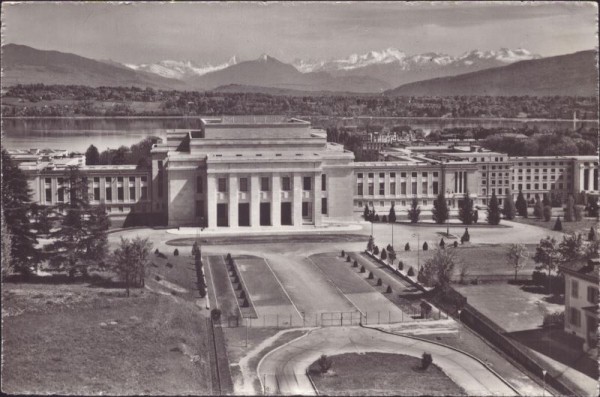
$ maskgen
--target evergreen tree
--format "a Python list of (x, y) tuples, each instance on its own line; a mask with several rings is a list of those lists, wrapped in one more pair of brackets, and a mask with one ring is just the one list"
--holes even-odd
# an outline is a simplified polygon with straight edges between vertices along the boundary
[(514, 218), (516, 214), (516, 207), (514, 202), (512, 193), (509, 189), (504, 200), (503, 210), (502, 211), (505, 218), (505, 219), (510, 220), (514, 219)]
[(367, 204), (365, 204), (365, 207), (363, 212), (363, 216), (366, 221), (370, 221), (371, 219), (371, 212)]
[(1, 187), (3, 220), (11, 240), (10, 249), (10, 253), (11, 267), (15, 270), (27, 274), (29, 270), (29, 265), (37, 263), (39, 256), (38, 250), (35, 247), (37, 241), (30, 222), (31, 206), (31, 194), (27, 184), (27, 179), (23, 172), (19, 169), (17, 164), (11, 159), (6, 150), (2, 149), (1, 155), (2, 161), (1, 168), (2, 172)]
[(464, 193), (464, 197), (460, 205), (459, 210), (459, 214), (458, 216), (464, 225), (469, 225), (473, 223), (473, 217), (474, 213), (473, 208), (473, 202), (469, 195), (468, 191)]
[(145, 269), (147, 265), (152, 245), (147, 239), (142, 239), (137, 237), (132, 240), (122, 238), (119, 247), (113, 252), (112, 269), (124, 280), (128, 298), (130, 294), (130, 287), (135, 286), (142, 287), (144, 282)]
[(545, 206), (543, 210), (543, 215), (544, 219), (546, 222), (550, 221), (552, 214), (552, 210), (551, 206)]
[(551, 206), (551, 202), (549, 198), (548, 193), (544, 193), (542, 203), (543, 207), (547, 206)]
[(590, 197), (588, 201), (588, 203), (586, 207), (588, 214), (588, 216), (597, 218), (599, 214), (599, 208), (598, 201), (596, 198)]
[(90, 145), (86, 151), (85, 153), (86, 161), (86, 165), (99, 165), (100, 163), (100, 154), (98, 150), (94, 145)]
[(487, 222), (492, 225), (498, 225), (500, 222), (501, 215), (500, 214), (500, 210), (497, 197), (493, 191), (487, 211)]
[(568, 198), (564, 213), (564, 219), (566, 222), (570, 222), (574, 221), (575, 217), (575, 208), (574, 199), (572, 195), (571, 194)]
[(395, 223), (396, 221), (396, 215), (394, 206), (394, 202), (392, 202), (392, 205), (389, 212), (388, 218), (388, 222), (391, 223)]
[(444, 194), (442, 191), (437, 197), (433, 204), (432, 215), (433, 220), (438, 224), (443, 224), (448, 220), (449, 216), (449, 211), (447, 206), (447, 202)]
[(519, 190), (515, 206), (519, 215), (525, 218), (527, 218), (528, 214), (527, 213), (527, 203), (525, 199), (521, 190)]
[(562, 223), (559, 216), (557, 219), (553, 228), (554, 231), (562, 231)]
[(369, 238), (367, 246), (367, 250), (371, 252), (373, 251), (375, 245), (374, 244), (374, 239), (372, 235), (368, 237)]
[(411, 223), (418, 223), (421, 211), (419, 206), (418, 205), (418, 200), (414, 197), (411, 204), (411, 207), (408, 212), (408, 215), (410, 219)]
[(102, 265), (107, 252), (107, 240), (106, 233), (110, 224), (104, 205), (100, 205), (94, 208), (89, 203), (88, 180), (77, 167), (70, 167), (65, 188), (68, 201), (58, 206), (60, 217), (60, 226), (50, 234), (55, 241), (51, 246), (54, 252), (53, 263), (59, 265), (64, 265), (72, 277), (77, 267), (86, 273), (89, 267), (95, 265)]
[(543, 216), (543, 204), (539, 197), (537, 197), (536, 200), (534, 207), (534, 216), (537, 218), (542, 218)]

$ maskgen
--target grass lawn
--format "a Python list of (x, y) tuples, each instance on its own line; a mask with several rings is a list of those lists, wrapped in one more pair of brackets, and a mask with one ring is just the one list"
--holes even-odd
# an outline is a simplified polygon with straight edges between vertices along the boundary
[[(595, 227), (598, 233), (598, 221), (594, 218), (584, 218), (580, 221), (566, 222), (561, 215), (562, 231), (565, 233), (581, 233), (584, 239), (586, 239), (591, 227)], [(542, 219), (531, 217), (527, 218), (517, 217), (514, 221), (530, 225), (532, 225), (552, 230), (556, 221), (556, 216), (547, 222)]]
[(351, 395), (355, 396), (368, 395), (401, 395), (408, 396), (421, 395), (462, 396), (467, 394), (434, 364), (424, 371), (419, 369), (421, 360), (417, 358), (398, 354), (372, 353), (361, 354), (349, 353), (330, 357), (333, 364), (328, 374), (322, 375), (316, 362), (309, 367), (309, 373), (320, 395)]
[(151, 394), (155, 395), (212, 394), (210, 351), (206, 319), (193, 304), (172, 296), (159, 295), (146, 290), (134, 289), (130, 298), (125, 298), (123, 290), (90, 287), (87, 283), (53, 285), (43, 284), (4, 283), (2, 292), (3, 348), (2, 391), (11, 394)]

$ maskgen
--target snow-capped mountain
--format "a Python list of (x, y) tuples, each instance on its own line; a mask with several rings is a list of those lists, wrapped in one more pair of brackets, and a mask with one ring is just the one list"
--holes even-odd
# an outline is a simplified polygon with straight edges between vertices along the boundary
[(479, 61), (496, 61), (503, 64), (511, 63), (523, 60), (537, 59), (541, 57), (521, 48), (514, 50), (503, 48), (497, 51), (484, 51), (474, 50), (458, 56), (451, 56), (446, 54), (430, 53), (417, 54), (409, 56), (405, 53), (395, 48), (389, 48), (379, 51), (371, 51), (364, 54), (352, 54), (346, 58), (323, 61), (311, 59), (307, 60), (299, 59), (294, 60), (293, 65), (300, 71), (304, 73), (320, 71), (336, 72), (341, 71), (349, 71), (375, 65), (397, 64), (400, 69), (409, 70), (424, 65), (435, 65), (440, 67), (458, 63), (469, 66), (475, 64)]
[(237, 58), (234, 56), (226, 62), (214, 66), (208, 63), (201, 65), (197, 65), (190, 61), (185, 61), (165, 60), (151, 64), (125, 64), (124, 66), (137, 71), (143, 71), (159, 75), (163, 77), (184, 80), (193, 77), (201, 76), (208, 73), (224, 69), (233, 65), (237, 64)]

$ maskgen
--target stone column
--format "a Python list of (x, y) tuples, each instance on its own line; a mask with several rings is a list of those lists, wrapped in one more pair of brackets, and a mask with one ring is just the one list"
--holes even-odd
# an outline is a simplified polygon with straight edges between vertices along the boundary
[(281, 176), (278, 174), (273, 174), (272, 178), (271, 189), (271, 222), (272, 226), (281, 226)]
[(312, 194), (313, 198), (313, 212), (312, 216), (313, 218), (313, 222), (315, 226), (321, 226), (321, 216), (322, 218), (321, 210), (322, 206), (321, 199), (321, 173), (315, 173), (313, 179), (313, 190)]
[(293, 226), (297, 227), (301, 226), (303, 222), (302, 219), (302, 199), (303, 189), (302, 182), (303, 184), (302, 176), (294, 173), (293, 178)]
[(251, 175), (250, 180), (250, 225), (255, 228), (260, 226), (260, 177), (257, 175)]
[(207, 175), (206, 197), (207, 203), (207, 211), (206, 216), (207, 220), (206, 223), (209, 229), (213, 229), (217, 227), (217, 200), (216, 177), (213, 175)]
[(229, 195), (228, 199), (229, 221), (229, 227), (233, 227), (235, 228), (239, 226), (238, 213), (238, 181), (236, 176), (230, 173), (228, 180)]

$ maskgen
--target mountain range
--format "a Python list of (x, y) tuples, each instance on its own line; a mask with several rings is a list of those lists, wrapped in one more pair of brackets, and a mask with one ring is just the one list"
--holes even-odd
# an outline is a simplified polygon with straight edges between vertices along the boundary
[(223, 63), (213, 65), (209, 63), (197, 64), (191, 61), (166, 60), (154, 63), (138, 64), (123, 64), (110, 60), (95, 60), (68, 53), (40, 50), (21, 45), (7, 44), (2, 47), (3, 86), (34, 83), (55, 84), (78, 84), (92, 86), (132, 86), (184, 90), (216, 90), (222, 92), (259, 92), (298, 95), (302, 93), (313, 95), (325, 95), (329, 93), (347, 93), (402, 95), (463, 95), (510, 95), (514, 92), (521, 92), (525, 95), (547, 95), (590, 92), (595, 93), (595, 87), (588, 84), (596, 81), (595, 55), (594, 51), (566, 55), (564, 59), (552, 61), (555, 57), (543, 58), (524, 49), (511, 50), (503, 48), (497, 51), (470, 51), (456, 57), (444, 54), (427, 53), (410, 56), (394, 48), (351, 55), (345, 58), (329, 60), (296, 60), (289, 65), (267, 55), (262, 55), (258, 59), (240, 62), (235, 56)]

